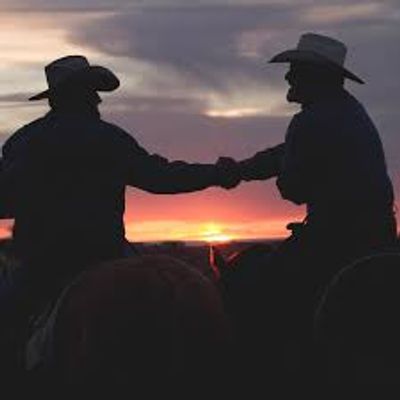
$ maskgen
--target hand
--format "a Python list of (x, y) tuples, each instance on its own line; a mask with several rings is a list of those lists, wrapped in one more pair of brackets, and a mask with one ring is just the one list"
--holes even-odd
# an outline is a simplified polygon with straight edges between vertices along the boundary
[(218, 185), (226, 189), (230, 189), (236, 187), (241, 181), (239, 165), (234, 159), (227, 157), (220, 157), (216, 164), (218, 180)]

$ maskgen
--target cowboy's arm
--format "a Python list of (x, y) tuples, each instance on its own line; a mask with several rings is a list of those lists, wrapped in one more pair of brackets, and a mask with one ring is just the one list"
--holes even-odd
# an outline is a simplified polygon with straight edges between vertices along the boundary
[(215, 164), (188, 163), (183, 161), (170, 161), (156, 154), (150, 154), (136, 143), (135, 149), (132, 150), (128, 183), (131, 185), (152, 193), (161, 194), (168, 194), (185, 193), (197, 191), (213, 186), (217, 187), (230, 188), (235, 187), (240, 181), (239, 168), (234, 160), (225, 158)]
[(281, 169), (281, 165), (284, 152), (284, 143), (257, 153), (252, 157), (238, 162), (242, 180), (246, 181), (261, 180), (269, 179), (278, 175)]

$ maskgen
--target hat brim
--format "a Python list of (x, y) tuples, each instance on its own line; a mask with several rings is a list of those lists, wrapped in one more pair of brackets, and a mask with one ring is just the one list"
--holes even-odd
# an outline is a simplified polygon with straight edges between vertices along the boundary
[(359, 77), (353, 73), (342, 66), (333, 62), (329, 59), (315, 52), (311, 51), (298, 50), (294, 49), (295, 50), (288, 50), (278, 54), (272, 58), (269, 62), (272, 63), (278, 63), (303, 62), (307, 62), (326, 66), (332, 68), (337, 71), (343, 74), (344, 77), (354, 81), (360, 84), (366, 83)]
[(72, 74), (58, 86), (39, 93), (29, 98), (29, 101), (41, 100), (49, 98), (53, 92), (60, 89), (60, 88), (72, 85), (84, 86), (92, 89), (96, 91), (103, 91), (107, 92), (112, 91), (118, 88), (121, 83), (115, 74), (107, 68), (100, 66), (90, 66), (80, 70)]

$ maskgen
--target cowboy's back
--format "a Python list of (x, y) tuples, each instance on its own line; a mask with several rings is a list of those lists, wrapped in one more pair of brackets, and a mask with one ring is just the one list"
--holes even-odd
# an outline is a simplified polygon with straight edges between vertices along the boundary
[(19, 253), (32, 257), (46, 251), (61, 254), (78, 251), (80, 245), (97, 247), (99, 252), (106, 251), (111, 256), (115, 253), (119, 253), (124, 235), (122, 216), (124, 209), (124, 187), (123, 166), (127, 161), (125, 156), (127, 139), (117, 128), (103, 122), (94, 115), (79, 115), (71, 117), (50, 112), (48, 115), (22, 128), (4, 144), (3, 153), (5, 163), (16, 163), (17, 167), (13, 197), (15, 201), (13, 206), (15, 219), (14, 238)]

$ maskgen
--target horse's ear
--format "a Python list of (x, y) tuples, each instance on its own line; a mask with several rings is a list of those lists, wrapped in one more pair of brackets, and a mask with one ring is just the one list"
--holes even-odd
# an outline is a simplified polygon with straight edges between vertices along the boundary
[(217, 282), (221, 277), (221, 275), (228, 267), (227, 262), (226, 262), (224, 257), (218, 249), (217, 247), (210, 244), (209, 249), (209, 263), (212, 271), (213, 271), (214, 278)]

